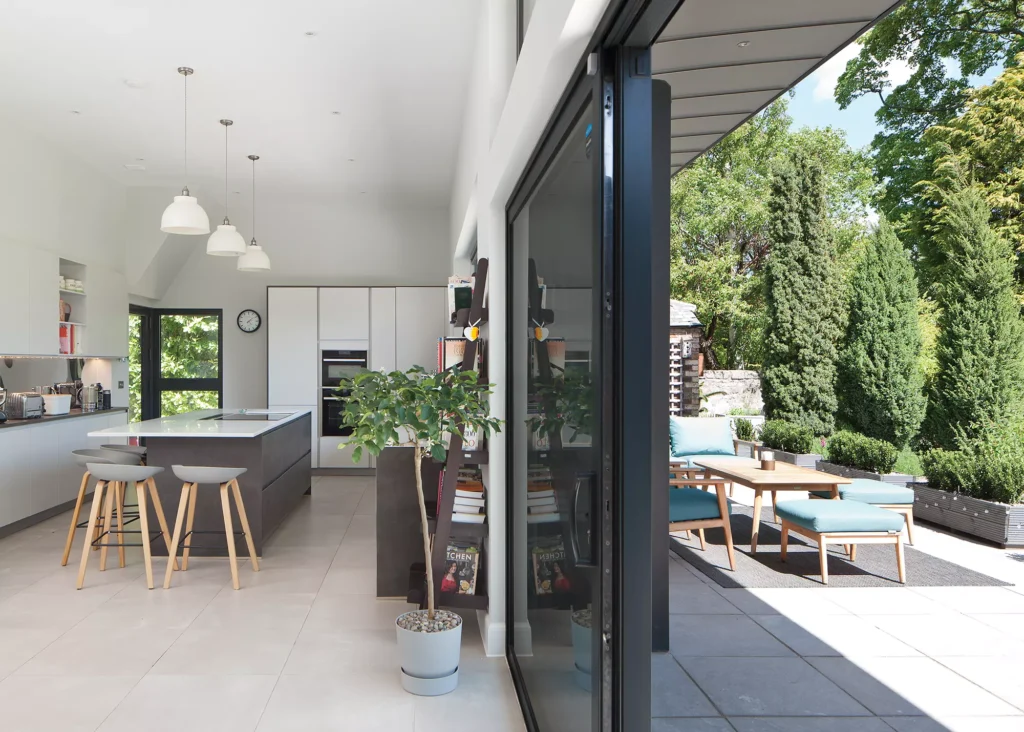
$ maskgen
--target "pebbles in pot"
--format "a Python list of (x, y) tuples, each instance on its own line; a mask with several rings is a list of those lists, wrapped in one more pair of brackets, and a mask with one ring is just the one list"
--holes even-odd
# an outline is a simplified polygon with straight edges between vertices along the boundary
[(572, 613), (572, 621), (583, 628), (592, 628), (592, 611), (588, 608), (583, 608)]
[(462, 624), (462, 618), (456, 613), (445, 610), (436, 610), (432, 621), (428, 617), (428, 611), (422, 610), (406, 613), (399, 617), (396, 622), (399, 627), (407, 631), (431, 633), (442, 632), (455, 629)]

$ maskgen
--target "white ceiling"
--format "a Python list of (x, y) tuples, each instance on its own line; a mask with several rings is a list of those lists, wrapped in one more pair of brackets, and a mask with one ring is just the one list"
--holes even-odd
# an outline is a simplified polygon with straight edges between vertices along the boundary
[[(5, 0), (0, 15), (0, 112), (128, 186), (180, 186), (184, 181), (182, 153), (183, 79), (175, 70), (182, 65), (196, 69), (188, 81), (189, 185), (221, 194), (224, 164), (224, 129), (217, 120), (230, 117), (231, 189), (249, 197), (249, 152), (261, 155), (257, 170), (259, 189), (328, 195), (408, 195), (447, 201), (453, 178), (477, 25), (479, 0), (150, 0)], [(126, 170), (125, 165), (144, 165), (145, 171)]]
[(651, 49), (654, 77), (669, 82), (672, 92), (672, 174), (689, 163), (867, 29), (900, 0), (685, 0)]

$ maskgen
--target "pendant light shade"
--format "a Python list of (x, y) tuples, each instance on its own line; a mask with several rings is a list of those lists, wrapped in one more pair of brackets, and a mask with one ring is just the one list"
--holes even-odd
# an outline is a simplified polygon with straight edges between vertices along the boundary
[[(188, 235), (201, 235), (210, 233), (209, 220), (207, 214), (198, 203), (197, 199), (191, 196), (186, 184), (180, 196), (175, 196), (173, 202), (164, 211), (161, 221), (161, 232)], [(185, 173), (187, 179), (187, 78), (194, 73), (193, 69), (186, 67), (179, 67), (178, 72), (185, 77), (185, 134), (184, 138), (185, 164)]]
[(233, 124), (233, 120), (223, 119), (219, 121), (225, 128), (225, 212), (224, 221), (210, 237), (207, 244), (207, 254), (216, 256), (237, 257), (246, 254), (246, 245), (244, 239), (238, 232), (235, 226), (231, 225), (227, 213), (227, 203), (228, 151), (227, 138), (228, 128)]
[(248, 155), (253, 164), (253, 173), (252, 194), (253, 198), (252, 221), (253, 236), (245, 254), (239, 257), (237, 263), (237, 270), (244, 272), (265, 272), (271, 269), (268, 255), (257, 245), (255, 237), (255, 163), (260, 157), (256, 155)]

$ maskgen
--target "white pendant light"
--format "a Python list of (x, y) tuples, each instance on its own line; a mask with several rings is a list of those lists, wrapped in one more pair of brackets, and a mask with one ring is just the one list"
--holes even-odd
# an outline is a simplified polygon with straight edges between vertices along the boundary
[(246, 253), (237, 259), (237, 270), (245, 272), (262, 272), (271, 270), (269, 258), (261, 247), (257, 245), (255, 237), (255, 163), (260, 157), (256, 155), (249, 155), (248, 158), (253, 162), (252, 185), (253, 206), (252, 213), (252, 228), (253, 236)]
[(225, 127), (225, 216), (223, 222), (210, 237), (207, 244), (207, 254), (216, 256), (237, 257), (246, 254), (246, 245), (243, 238), (238, 232), (235, 226), (231, 225), (227, 214), (228, 192), (228, 129), (234, 122), (229, 119), (221, 119), (220, 123)]
[[(186, 184), (182, 191), (182, 195), (174, 197), (174, 201), (164, 210), (161, 221), (161, 232), (188, 235), (201, 235), (210, 233), (209, 219), (206, 213), (198, 203), (197, 199), (191, 196)], [(185, 129), (184, 140), (185, 162), (185, 175), (187, 180), (187, 77), (194, 73), (193, 69), (186, 67), (178, 67), (178, 73), (185, 77)]]

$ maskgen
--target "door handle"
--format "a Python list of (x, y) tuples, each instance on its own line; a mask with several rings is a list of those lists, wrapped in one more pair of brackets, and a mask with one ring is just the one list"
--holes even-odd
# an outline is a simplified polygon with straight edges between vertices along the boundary
[[(590, 473), (577, 474), (574, 484), (572, 499), (570, 505), (570, 540), (575, 566), (595, 568), (592, 550), (593, 524), (595, 513), (592, 506), (595, 493), (593, 489), (593, 482), (594, 474)], [(586, 553), (581, 550), (580, 539), (578, 531), (578, 506), (581, 487), (585, 480), (590, 488), (589, 496), (590, 508)]]

